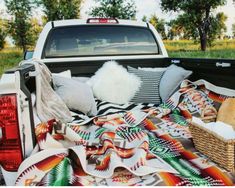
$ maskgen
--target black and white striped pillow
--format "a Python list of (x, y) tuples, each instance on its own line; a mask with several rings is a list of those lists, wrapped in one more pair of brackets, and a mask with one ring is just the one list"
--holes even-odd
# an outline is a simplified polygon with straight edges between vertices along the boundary
[(140, 70), (132, 67), (128, 66), (128, 72), (132, 73), (139, 77), (141, 80), (142, 81), (140, 89), (136, 92), (135, 96), (133, 97), (131, 101), (135, 103), (145, 103), (160, 104), (161, 102), (161, 100), (159, 90), (160, 81), (164, 71), (155, 72), (149, 71)]

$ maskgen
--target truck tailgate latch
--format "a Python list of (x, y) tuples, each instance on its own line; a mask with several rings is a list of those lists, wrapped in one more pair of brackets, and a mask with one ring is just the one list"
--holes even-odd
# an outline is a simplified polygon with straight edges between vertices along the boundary
[(221, 62), (216, 62), (216, 67), (231, 67), (231, 63), (225, 63), (223, 62), (219, 63)]
[(173, 60), (172, 58), (171, 63), (175, 64), (179, 64), (180, 62), (180, 60), (174, 59)]

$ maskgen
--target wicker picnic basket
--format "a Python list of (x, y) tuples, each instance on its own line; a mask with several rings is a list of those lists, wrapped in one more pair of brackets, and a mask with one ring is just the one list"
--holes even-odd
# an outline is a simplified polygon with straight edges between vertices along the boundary
[(189, 127), (193, 140), (196, 149), (202, 153), (207, 156), (213, 161), (217, 163), (222, 167), (227, 170), (231, 172), (235, 172), (235, 139), (226, 140), (222, 137), (215, 133), (203, 127), (192, 122), (191, 121)]

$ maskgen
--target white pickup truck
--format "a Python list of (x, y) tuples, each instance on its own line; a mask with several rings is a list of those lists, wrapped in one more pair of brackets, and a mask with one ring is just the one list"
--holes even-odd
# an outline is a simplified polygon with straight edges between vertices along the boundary
[(31, 93), (35, 91), (35, 82), (34, 65), (25, 63), (33, 60), (39, 60), (47, 65), (51, 72), (56, 73), (70, 69), (73, 76), (92, 76), (97, 69), (106, 61), (111, 60), (115, 60), (123, 66), (130, 65), (134, 67), (166, 67), (173, 63), (178, 65), (194, 72), (190, 80), (204, 79), (209, 81), (216, 85), (235, 89), (234, 78), (235, 64), (235, 60), (213, 59), (169, 58), (166, 50), (160, 36), (153, 26), (149, 23), (114, 19), (89, 19), (87, 20), (68, 20), (48, 22), (41, 33), (31, 58), (26, 54), (27, 60), (20, 66), (5, 72), (2, 76), (0, 84), (0, 159), (1, 169), (6, 185), (14, 185), (18, 168), (24, 159), (30, 155), (36, 144), (34, 129), (36, 125), (34, 121)]

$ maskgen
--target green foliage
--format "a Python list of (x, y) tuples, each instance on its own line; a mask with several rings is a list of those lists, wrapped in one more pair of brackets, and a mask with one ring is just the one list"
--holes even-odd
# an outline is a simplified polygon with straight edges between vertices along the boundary
[[(49, 20), (53, 20), (68, 19), (78, 18), (80, 14), (80, 8), (81, 0), (73, 0), (69, 1), (65, 0), (5, 0), (8, 12), (12, 17), (12, 21), (11, 19), (9, 26), (10, 30), (9, 30), (12, 37), (16, 45), (22, 48), (24, 51), (28, 48), (35, 46), (36, 42), (44, 24)], [(46, 15), (42, 19), (42, 25), (37, 18), (31, 18), (31, 11), (35, 2), (39, 5), (41, 3), (44, 7), (44, 11)]]
[(126, 0), (128, 1), (120, 0), (95, 0), (100, 3), (100, 5), (96, 7), (92, 8), (91, 12), (89, 14), (94, 17), (107, 18), (111, 18), (128, 19), (135, 19), (136, 13), (136, 8), (135, 4), (133, 0)]
[(234, 38), (235, 36), (235, 22), (232, 26), (232, 31)]
[(172, 40), (178, 37), (180, 39), (189, 39), (189, 37), (187, 31), (185, 27), (185, 24), (182, 18), (182, 15), (178, 15), (180, 16), (176, 19), (175, 20), (171, 20), (168, 24), (170, 28), (168, 31), (168, 35), (167, 38), (171, 40)]
[(23, 49), (24, 52), (29, 44), (30, 46), (30, 37), (28, 34), (28, 32), (31, 26), (29, 17), (31, 16), (32, 2), (29, 0), (5, 0), (6, 6), (8, 11), (13, 17), (9, 24), (10, 26), (10, 33), (15, 42), (15, 44)]
[(211, 46), (211, 42), (218, 38), (222, 38), (224, 33), (227, 31), (227, 28), (225, 23), (227, 19), (227, 16), (222, 12), (218, 13), (217, 12), (216, 16), (211, 18), (211, 23), (210, 32), (208, 34), (209, 43)]
[[(195, 27), (195, 25), (191, 24), (191, 20), (190, 15), (186, 14), (180, 14), (177, 19), (170, 21), (169, 25), (170, 29), (168, 33), (168, 38), (170, 39), (174, 39), (175, 37), (179, 37), (179, 39), (190, 39), (190, 38), (194, 39), (196, 43), (200, 38), (199, 32), (198, 31)], [(215, 17), (211, 17), (209, 30), (207, 36), (207, 46), (211, 46), (213, 41), (218, 38), (223, 38), (223, 34), (225, 33), (227, 29), (225, 23), (227, 19), (227, 16), (223, 13), (217, 13)]]
[(143, 23), (144, 22), (147, 22), (147, 16), (145, 14), (142, 18)]
[(5, 43), (5, 39), (7, 35), (7, 30), (8, 24), (6, 20), (2, 19), (0, 19), (0, 49), (1, 51), (4, 47)]
[(58, 20), (69, 19), (75, 19), (80, 17), (80, 12), (81, 4), (82, 0), (69, 0), (71, 1), (65, 0), (37, 0), (37, 3), (43, 5), (43, 10), (46, 16), (48, 21)]
[(2, 28), (0, 28), (0, 50), (4, 48), (5, 40), (5, 35), (3, 31), (2, 32)]
[[(187, 35), (195, 39), (196, 40), (200, 39), (201, 49), (203, 51), (205, 51), (209, 40), (209, 43), (214, 40), (215, 36), (223, 29), (218, 29), (218, 27), (222, 27), (223, 24), (216, 24), (215, 22), (216, 18), (212, 13), (214, 9), (221, 5), (225, 4), (226, 0), (192, 0), (188, 1), (182, 0), (161, 0), (161, 6), (164, 11), (178, 11), (182, 12), (181, 14), (178, 18), (178, 22), (180, 22), (183, 26), (185, 30)], [(217, 19), (219, 17), (223, 20), (224, 18), (220, 17), (221, 15), (218, 15)]]
[(156, 15), (151, 15), (151, 16), (148, 20), (147, 16), (143, 16), (142, 21), (151, 23), (159, 33), (164, 40), (167, 39), (166, 30), (165, 26), (166, 24), (165, 20), (163, 19), (158, 18)]
[(165, 30), (165, 26), (166, 22), (165, 23), (164, 19), (159, 19), (156, 15), (152, 15), (149, 20), (149, 21), (156, 29), (160, 34), (162, 38), (162, 39), (166, 39), (167, 38)]
[(162, 6), (163, 10), (170, 11), (182, 11), (189, 12), (187, 13), (193, 12), (193, 14), (197, 14), (204, 13), (204, 11), (210, 9), (214, 9), (221, 5), (224, 5), (226, 2), (226, 0), (206, 0), (208, 1), (202, 0), (192, 0), (188, 1), (182, 0), (161, 0), (161, 8)]
[(4, 72), (5, 71), (18, 65), (19, 62), (23, 59), (23, 55), (21, 51), (19, 50), (21, 49), (11, 48), (5, 48), (1, 51), (0, 52), (0, 77)]
[(31, 26), (28, 32), (28, 33), (30, 40), (30, 44), (31, 46), (35, 46), (36, 44), (37, 38), (38, 40), (39, 35), (41, 32), (43, 28), (43, 26), (37, 18), (31, 18), (30, 23)]

